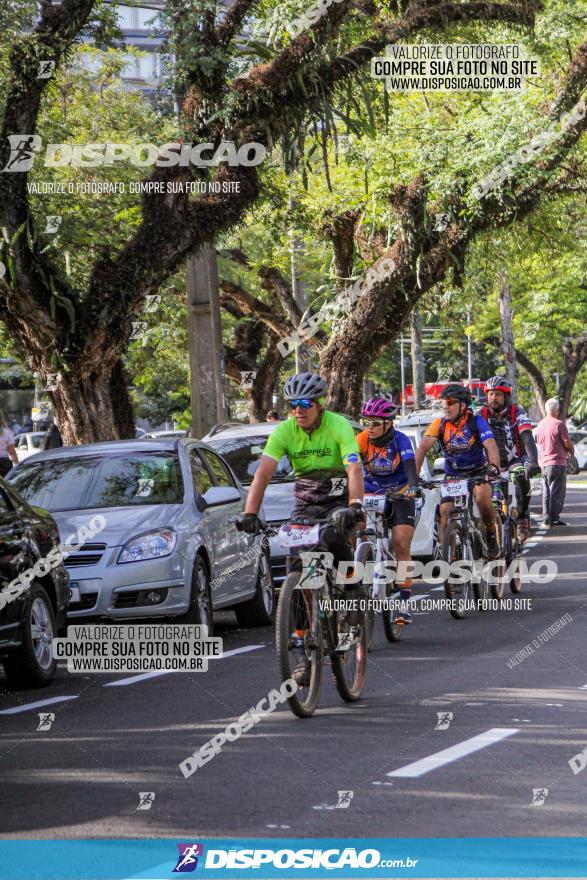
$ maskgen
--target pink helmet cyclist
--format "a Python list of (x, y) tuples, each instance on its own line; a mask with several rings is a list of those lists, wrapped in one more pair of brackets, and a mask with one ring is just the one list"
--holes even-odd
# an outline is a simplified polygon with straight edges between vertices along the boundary
[(372, 418), (389, 419), (393, 419), (397, 414), (400, 407), (390, 400), (378, 397), (368, 399), (362, 406), (361, 416), (368, 419)]

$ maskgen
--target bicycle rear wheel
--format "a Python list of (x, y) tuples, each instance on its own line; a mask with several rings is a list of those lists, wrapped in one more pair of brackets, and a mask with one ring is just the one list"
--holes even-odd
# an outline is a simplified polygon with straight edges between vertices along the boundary
[(357, 626), (349, 628), (345, 621), (345, 614), (340, 612), (337, 615), (337, 632), (339, 636), (350, 629), (354, 634), (349, 648), (343, 652), (334, 652), (331, 656), (332, 670), (336, 687), (342, 699), (348, 702), (353, 702), (359, 699), (365, 686), (366, 676), (368, 644), (368, 639), (366, 615), (363, 613), (361, 621)]
[(291, 711), (300, 718), (310, 717), (317, 707), (320, 690), (323, 662), (322, 635), (319, 613), (318, 591), (298, 589), (297, 585), (301, 576), (300, 572), (292, 572), (285, 579), (281, 587), (276, 622), (276, 646), (279, 672), (282, 682), (293, 678), (298, 686), (298, 690), (287, 699)]
[[(465, 541), (461, 524), (457, 519), (448, 522), (443, 542), (442, 558), (450, 565), (455, 562), (470, 559), (472, 555), (469, 547)], [(466, 616), (471, 598), (471, 580), (458, 584), (453, 584), (447, 579), (444, 583), (445, 595), (451, 601), (450, 614), (456, 619), (462, 619)]]

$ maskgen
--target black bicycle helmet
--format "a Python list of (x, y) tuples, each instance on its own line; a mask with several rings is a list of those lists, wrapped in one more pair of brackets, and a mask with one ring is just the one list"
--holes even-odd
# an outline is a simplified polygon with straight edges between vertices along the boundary
[(317, 374), (307, 372), (303, 372), (290, 377), (286, 382), (284, 388), (284, 395), (286, 400), (292, 400), (301, 398), (316, 399), (325, 396), (328, 391), (327, 381)]
[(499, 375), (495, 375), (486, 380), (483, 391), (486, 393), (493, 390), (501, 391), (507, 395), (511, 395), (512, 391), (512, 385), (507, 378)]
[(471, 404), (472, 398), (469, 388), (456, 383), (449, 383), (442, 391), (440, 395), (440, 399), (453, 398), (463, 402), (468, 406)]

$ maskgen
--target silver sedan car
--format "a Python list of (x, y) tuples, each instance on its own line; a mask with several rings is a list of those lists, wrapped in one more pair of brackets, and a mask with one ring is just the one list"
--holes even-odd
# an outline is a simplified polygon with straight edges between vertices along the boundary
[(237, 531), (233, 520), (243, 513), (246, 493), (225, 461), (207, 445), (194, 439), (171, 439), (122, 441), (58, 448), (31, 457), (11, 471), (8, 479), (29, 504), (49, 510), (58, 525), (62, 544), (74, 544), (70, 536), (81, 535), (78, 546), (65, 561), (72, 592), (67, 618), (106, 618), (116, 620), (136, 618), (173, 618), (184, 623), (201, 623), (213, 628), (213, 610), (234, 608), (240, 625), (268, 625), (273, 621), (275, 600), (268, 549), (260, 538)]

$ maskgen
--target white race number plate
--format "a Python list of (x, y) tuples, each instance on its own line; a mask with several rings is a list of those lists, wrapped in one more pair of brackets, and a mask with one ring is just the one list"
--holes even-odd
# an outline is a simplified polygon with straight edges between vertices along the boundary
[(283, 547), (291, 547), (306, 546), (318, 544), (320, 536), (320, 525), (318, 524), (307, 526), (297, 526), (286, 524), (280, 527), (278, 535), (278, 543)]
[(364, 510), (382, 513), (385, 511), (386, 499), (384, 495), (368, 494), (364, 496), (363, 503)]
[(458, 481), (443, 482), (442, 487), (442, 495), (445, 497), (454, 497), (465, 496), (469, 495), (468, 480), (460, 480)]

